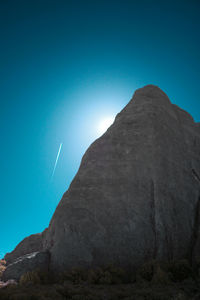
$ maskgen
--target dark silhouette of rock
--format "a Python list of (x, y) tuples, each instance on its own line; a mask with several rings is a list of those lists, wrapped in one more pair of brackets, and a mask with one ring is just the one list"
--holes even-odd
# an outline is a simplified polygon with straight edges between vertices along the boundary
[(39, 269), (41, 271), (47, 272), (48, 271), (50, 255), (48, 251), (44, 252), (36, 252), (29, 254), (23, 256), (19, 258), (12, 263), (8, 265), (8, 266), (3, 274), (2, 279), (4, 281), (6, 281), (12, 278), (13, 279), (18, 281), (23, 274)]
[(13, 262), (18, 258), (26, 254), (28, 254), (34, 252), (38, 252), (43, 250), (43, 246), (42, 241), (46, 230), (42, 233), (40, 233), (31, 235), (20, 242), (12, 252), (5, 255), (5, 259), (7, 264), (8, 265)]
[(63, 196), (53, 216), (48, 229), (43, 239), (43, 249), (47, 249), (51, 252), (50, 269), (61, 271), (72, 267), (83, 266), (87, 267), (100, 265), (113, 264), (126, 268), (136, 267), (150, 259), (167, 260), (187, 258), (194, 261), (200, 249), (199, 219), (200, 199), (200, 127), (189, 114), (177, 106), (172, 104), (166, 94), (156, 86), (149, 85), (136, 91), (132, 99), (122, 111), (116, 116), (115, 121), (102, 137), (96, 140), (89, 148), (83, 156), (80, 167), (68, 190)]

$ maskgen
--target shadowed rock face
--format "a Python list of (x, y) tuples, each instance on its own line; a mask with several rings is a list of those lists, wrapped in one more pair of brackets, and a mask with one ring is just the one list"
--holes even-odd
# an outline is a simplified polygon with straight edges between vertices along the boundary
[(6, 269), (3, 274), (2, 281), (6, 281), (10, 279), (19, 280), (22, 275), (28, 272), (40, 269), (40, 271), (47, 272), (48, 270), (50, 255), (48, 251), (44, 252), (34, 252), (30, 254), (25, 255), (19, 258), (12, 263), (8, 265)]
[(200, 249), (199, 229), (200, 189), (200, 123), (195, 123), (189, 114), (170, 102), (166, 94), (156, 86), (149, 85), (137, 90), (129, 103), (116, 117), (115, 121), (105, 134), (94, 142), (83, 156), (79, 170), (68, 190), (63, 196), (53, 216), (48, 229), (43, 238), (43, 249), (48, 249), (51, 254), (50, 269), (59, 270), (79, 266), (92, 266), (113, 263), (126, 268), (139, 265), (149, 259), (162, 259), (167, 260), (187, 257), (193, 260)]
[(154, 85), (149, 85), (137, 90), (129, 103), (117, 116), (114, 123), (103, 136), (96, 140), (89, 148), (84, 155), (78, 172), (59, 204), (50, 223), (43, 246), (51, 252), (51, 269), (63, 269), (82, 265), (87, 266), (113, 263), (125, 267), (136, 266), (150, 259), (173, 259), (187, 257), (192, 258), (200, 246), (198, 238), (199, 234), (200, 168), (200, 129), (189, 114), (171, 103), (166, 94)]

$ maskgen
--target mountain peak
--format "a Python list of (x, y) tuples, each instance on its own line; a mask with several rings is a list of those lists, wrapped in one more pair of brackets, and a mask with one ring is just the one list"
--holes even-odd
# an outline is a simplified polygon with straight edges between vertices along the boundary
[(170, 102), (170, 101), (168, 97), (165, 92), (158, 87), (158, 86), (151, 84), (150, 84), (136, 90), (133, 96), (134, 98), (138, 97), (142, 98), (147, 97), (154, 100), (157, 99), (163, 100), (164, 98), (169, 104)]
[[(200, 251), (200, 237), (198, 233), (200, 218), (197, 218), (200, 202), (200, 167), (199, 156), (200, 134), (196, 124), (185, 112), (172, 104), (166, 94), (158, 87), (154, 85), (148, 85), (137, 90), (132, 99), (118, 115), (115, 121), (106, 133), (94, 142), (85, 153), (78, 171), (68, 190), (64, 195), (56, 209), (48, 228), (42, 236), (43, 250), (50, 252), (50, 269), (62, 271), (70, 268), (82, 266), (88, 267), (112, 264), (126, 268), (137, 267), (146, 261), (155, 259), (164, 261), (188, 258), (195, 260)], [(15, 265), (12, 264), (10, 274)]]

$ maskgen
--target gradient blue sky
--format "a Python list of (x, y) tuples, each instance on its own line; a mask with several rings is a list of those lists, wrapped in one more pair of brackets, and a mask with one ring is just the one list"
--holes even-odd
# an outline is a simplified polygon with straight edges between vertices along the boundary
[[(33, 233), (40, 232), (46, 227), (63, 193), (67, 189), (79, 166), (81, 158), (88, 146), (98, 136), (97, 129), (98, 124), (104, 117), (116, 114), (127, 104), (136, 88), (152, 83), (157, 85), (165, 91), (173, 102), (190, 112), (196, 121), (200, 121), (199, 81), (200, 59), (200, 1), (189, 0), (173, 1), (145, 1), (113, 0), (108, 1), (81, 0), (83, 1), (41, 0), (18, 1), (0, 0), (0, 132), (1, 136), (0, 159), (0, 230), (1, 234), (0, 245), (0, 257), (14, 248), (21, 239)], [(53, 180), (50, 180), (59, 146), (62, 141), (63, 146)]]

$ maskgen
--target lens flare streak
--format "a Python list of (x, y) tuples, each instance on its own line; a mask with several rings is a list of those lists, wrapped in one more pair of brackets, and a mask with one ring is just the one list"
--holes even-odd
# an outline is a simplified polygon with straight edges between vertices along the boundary
[(54, 167), (52, 174), (51, 179), (52, 181), (56, 168), (57, 164), (60, 154), (63, 142), (62, 144), (61, 142), (58, 152), (54, 166)]

